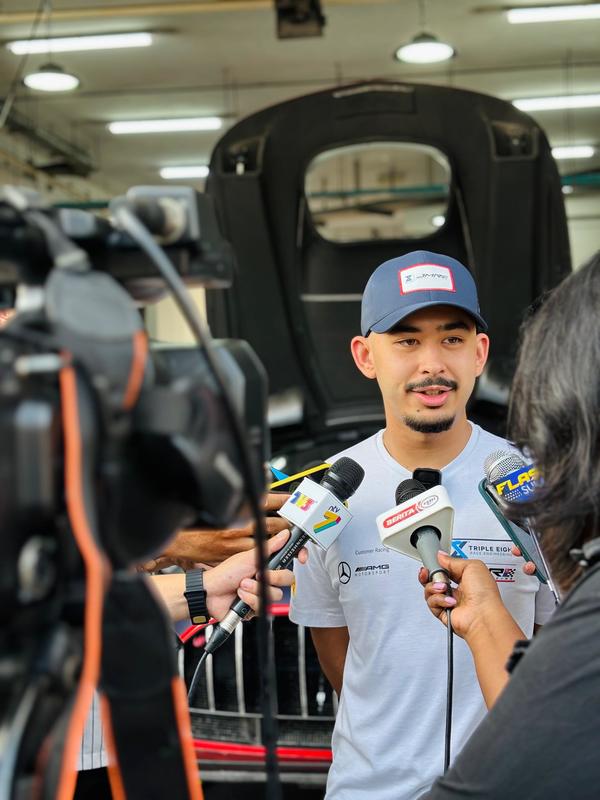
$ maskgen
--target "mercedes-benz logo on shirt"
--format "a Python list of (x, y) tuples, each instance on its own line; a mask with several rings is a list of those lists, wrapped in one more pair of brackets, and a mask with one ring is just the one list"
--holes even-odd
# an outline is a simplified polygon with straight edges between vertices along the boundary
[(348, 583), (351, 577), (351, 569), (349, 564), (345, 561), (341, 561), (338, 565), (338, 575), (340, 583), (344, 584)]

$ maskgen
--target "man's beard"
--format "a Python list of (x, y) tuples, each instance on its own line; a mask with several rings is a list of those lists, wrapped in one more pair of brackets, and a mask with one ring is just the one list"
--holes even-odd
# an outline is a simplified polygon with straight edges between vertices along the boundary
[[(433, 434), (444, 432), (450, 429), (454, 423), (455, 419), (454, 415), (433, 421), (429, 421), (416, 417), (404, 416), (402, 419), (403, 423), (412, 430), (419, 433)], [(458, 382), (439, 376), (435, 378), (428, 378), (422, 381), (407, 384), (406, 391), (426, 391), (430, 386), (439, 385), (444, 386), (451, 390), (456, 390), (458, 387)]]
[(430, 434), (434, 434), (444, 432), (451, 428), (455, 420), (455, 416), (451, 416), (446, 418), (430, 421), (414, 417), (405, 416), (401, 419), (405, 425), (412, 430), (419, 433)]

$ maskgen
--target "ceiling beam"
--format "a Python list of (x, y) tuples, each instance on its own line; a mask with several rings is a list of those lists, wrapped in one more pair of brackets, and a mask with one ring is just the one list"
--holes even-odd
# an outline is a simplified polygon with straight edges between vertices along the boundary
[[(112, 18), (188, 15), (200, 13), (212, 13), (274, 9), (273, 0), (188, 0), (188, 2), (143, 3), (134, 5), (82, 7), (54, 8), (51, 17), (53, 22)], [(33, 23), (37, 15), (37, 11), (14, 11), (12, 12), (0, 12), (0, 23), (4, 25)], [(397, 4), (397, 0), (327, 0), (327, 6), (356, 6)]]
[[(268, 89), (295, 89), (305, 87), (330, 87), (339, 82), (333, 74), (317, 78), (279, 79), (252, 81), (237, 80), (231, 77), (219, 82), (156, 86), (135, 86), (124, 88), (111, 88), (96, 90), (79, 90), (74, 93), (62, 95), (49, 95), (44, 98), (44, 104), (55, 102), (63, 103), (78, 102), (83, 99), (131, 96), (153, 96), (183, 94), (194, 94), (215, 92), (222, 93), (231, 89), (241, 92)], [(451, 74), (452, 78), (475, 76), (554, 71), (565, 68), (562, 60), (538, 64), (484, 65), (477, 67), (453, 68)], [(438, 69), (432, 72), (404, 73), (400, 76), (395, 73), (378, 75), (378, 79), (405, 82), (415, 81), (420, 83), (435, 79), (448, 79), (448, 70), (442, 71)], [(568, 67), (580, 69), (600, 67), (600, 59), (572, 61)], [(19, 104), (39, 104), (40, 99), (37, 95), (21, 93), (18, 97)], [(349, 84), (364, 80), (362, 76), (344, 75), (343, 84)]]

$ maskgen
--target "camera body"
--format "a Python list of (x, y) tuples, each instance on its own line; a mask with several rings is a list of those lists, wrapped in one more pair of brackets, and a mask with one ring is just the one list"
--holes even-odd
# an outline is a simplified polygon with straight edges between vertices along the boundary
[[(89, 592), (89, 567), (74, 529), (74, 492), (92, 544), (113, 573), (114, 590), (128, 586), (130, 567), (153, 555), (183, 526), (221, 527), (250, 521), (248, 498), (264, 491), (269, 450), (266, 371), (249, 345), (242, 340), (213, 340), (189, 307), (184, 284), (227, 287), (234, 267), (231, 248), (220, 236), (210, 199), (184, 187), (169, 188), (137, 187), (111, 203), (116, 222), (74, 209), (45, 208), (36, 194), (6, 186), (0, 192), (0, 289), (14, 291), (16, 312), (0, 335), (0, 430), (2, 434), (0, 524), (3, 534), (3, 557), (0, 566), (0, 696), (6, 698), (4, 728), (15, 728), (27, 689), (37, 673), (52, 690), (52, 700), (41, 692), (38, 704), (29, 711), (38, 722), (15, 733), (15, 747), (21, 750), (19, 770), (33, 772), (36, 754), (64, 702), (75, 689), (81, 659), (85, 597)], [(134, 297), (145, 300), (163, 295), (176, 279), (181, 307), (192, 320), (199, 347), (174, 346), (148, 342)], [(175, 271), (175, 278), (166, 279), (162, 259)]]

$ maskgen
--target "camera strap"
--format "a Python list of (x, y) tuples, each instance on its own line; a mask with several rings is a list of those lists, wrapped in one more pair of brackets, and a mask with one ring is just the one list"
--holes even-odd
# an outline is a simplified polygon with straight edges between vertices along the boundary
[(162, 608), (158, 605), (145, 577), (136, 572), (115, 571), (105, 600), (103, 626), (103, 646), (101, 680), (100, 684), (102, 711), (109, 753), (109, 771), (115, 800), (124, 796), (129, 800), (163, 800), (167, 797), (201, 800), (202, 792), (194, 754), (185, 686), (177, 671), (176, 654), (171, 627)]
[[(140, 554), (140, 541), (146, 553), (162, 544), (135, 528), (136, 515), (130, 507), (138, 498), (127, 496), (127, 456), (132, 434), (135, 407), (144, 383), (147, 366), (147, 343), (140, 318), (125, 291), (110, 276), (94, 271), (59, 269), (52, 272), (46, 284), (46, 309), (57, 343), (82, 377), (82, 388), (87, 389), (87, 403), (80, 407), (78, 394), (73, 390), (63, 398), (64, 428), (72, 428), (77, 445), (69, 457), (69, 441), (65, 441), (66, 460), (78, 485), (66, 491), (77, 502), (68, 515), (74, 532), (78, 525), (92, 529), (82, 547), (81, 537), (75, 537), (85, 562), (85, 548), (93, 540), (95, 562), (86, 562), (86, 603), (83, 670), (68, 728), (68, 746), (63, 755), (57, 800), (71, 800), (77, 751), (94, 688), (99, 684), (109, 752), (109, 776), (114, 800), (161, 800), (169, 796), (192, 800), (203, 800), (193, 749), (185, 688), (177, 673), (172, 637), (165, 615), (142, 576), (130, 568)], [(75, 429), (83, 419), (98, 435), (93, 447), (83, 447)], [(93, 615), (89, 611), (88, 597), (93, 588)]]

